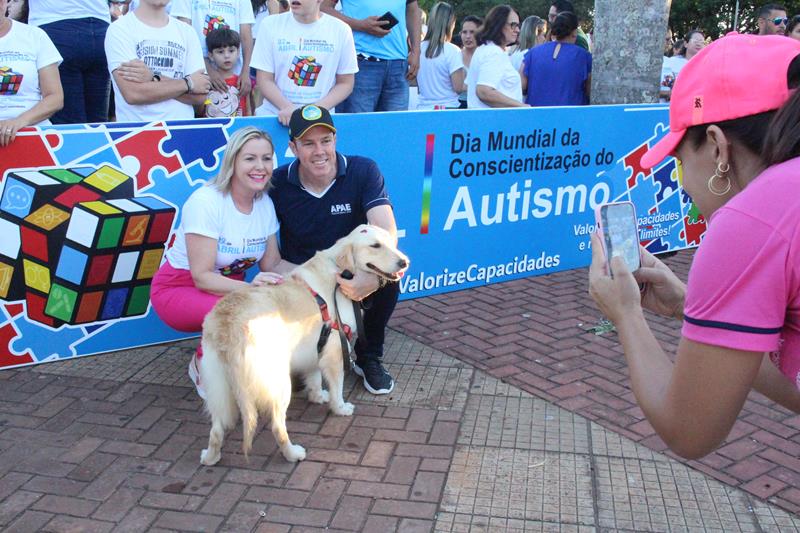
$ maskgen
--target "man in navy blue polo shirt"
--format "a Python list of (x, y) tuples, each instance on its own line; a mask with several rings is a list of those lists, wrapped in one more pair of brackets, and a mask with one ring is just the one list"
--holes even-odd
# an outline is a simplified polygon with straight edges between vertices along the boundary
[[(271, 194), (280, 224), (280, 242), (282, 259), (297, 265), (306, 261), (318, 251), (328, 248), (360, 224), (367, 223), (385, 228), (396, 238), (396, 225), (391, 205), (385, 189), (383, 177), (374, 161), (361, 156), (344, 156), (336, 151), (336, 131), (330, 114), (326, 109), (312, 104), (296, 109), (291, 116), (289, 125), (290, 147), (296, 158), (292, 163), (280, 167), (273, 172)], [(357, 302), (370, 295), (370, 305), (364, 312), (364, 330), (355, 345), (356, 358), (354, 371), (363, 378), (364, 387), (374, 394), (388, 394), (394, 388), (394, 380), (381, 364), (386, 326), (397, 302), (399, 291), (398, 283), (390, 283), (381, 287), (379, 276), (359, 270), (351, 281), (337, 277), (343, 293)]]

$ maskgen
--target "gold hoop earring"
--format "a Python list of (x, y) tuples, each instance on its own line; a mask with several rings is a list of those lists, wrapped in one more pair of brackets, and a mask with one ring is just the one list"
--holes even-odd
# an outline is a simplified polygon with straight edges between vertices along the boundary
[[(707, 185), (708, 188), (711, 193), (717, 196), (723, 196), (731, 190), (732, 186), (731, 179), (724, 175), (730, 171), (730, 165), (727, 163), (718, 163), (717, 167), (713, 175), (709, 179)], [(713, 184), (714, 178), (725, 179), (727, 184), (723, 190), (718, 190), (714, 188)]]

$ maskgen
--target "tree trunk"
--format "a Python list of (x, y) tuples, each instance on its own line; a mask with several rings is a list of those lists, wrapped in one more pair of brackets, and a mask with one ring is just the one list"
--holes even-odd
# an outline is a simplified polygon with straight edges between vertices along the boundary
[(648, 103), (658, 102), (661, 69), (671, 0), (595, 0), (595, 7), (592, 82), (591, 93), (591, 104)]

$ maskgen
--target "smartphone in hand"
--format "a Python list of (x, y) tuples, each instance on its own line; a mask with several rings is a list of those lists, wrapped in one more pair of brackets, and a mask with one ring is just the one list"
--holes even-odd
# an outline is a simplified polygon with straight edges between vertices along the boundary
[(600, 230), (601, 239), (610, 273), (611, 273), (611, 258), (621, 256), (625, 262), (630, 272), (634, 272), (641, 267), (640, 245), (637, 222), (634, 205), (630, 202), (619, 202), (602, 204), (596, 208), (595, 213), (597, 226)]
[(388, 11), (378, 18), (379, 21), (384, 21), (389, 23), (382, 25), (383, 29), (390, 30), (400, 22), (390, 11)]

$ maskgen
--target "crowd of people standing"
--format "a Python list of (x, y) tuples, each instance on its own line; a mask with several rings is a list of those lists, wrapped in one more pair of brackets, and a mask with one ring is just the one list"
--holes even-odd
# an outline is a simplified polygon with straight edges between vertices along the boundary
[[(21, 127), (65, 123), (131, 122), (202, 117), (274, 115), (286, 126), (294, 109), (312, 103), (339, 113), (421, 109), (474, 108), (587, 103), (591, 60), (587, 38), (579, 28), (570, 1), (555, 0), (546, 18), (530, 17), (520, 24), (518, 13), (510, 5), (497, 5), (482, 17), (468, 16), (461, 20), (458, 33), (454, 6), (444, 1), (433, 6), (426, 26), (417, 0), (294, 0), (209, 0), (0, 0), (0, 67), (9, 82), (0, 95), (0, 146), (12, 142)], [(535, 48), (556, 42), (555, 67), (560, 72), (571, 71), (576, 56), (580, 58), (579, 74), (556, 84), (537, 72)], [(569, 85), (568, 97), (552, 100), (536, 96), (556, 92)], [(410, 103), (410, 87), (416, 87), (420, 97)]]
[[(392, 110), (580, 105), (589, 104), (592, 63), (590, 38), (582, 29), (571, 1), (554, 0), (546, 16), (531, 16), (522, 21), (511, 5), (497, 5), (484, 14), (468, 15), (458, 23), (452, 3), (438, 2), (432, 8), (425, 27), (418, 0), (295, 0), (206, 0), (0, 0), (0, 68), (8, 82), (0, 95), (0, 146), (11, 142), (20, 128), (36, 124), (150, 120), (276, 114), (285, 126), (293, 110), (311, 102), (338, 112), (388, 111)], [(661, 100), (668, 103), (673, 82), (687, 62), (709, 42), (702, 30), (695, 29), (676, 42), (668, 32), (661, 78)], [(783, 5), (766, 3), (756, 14), (759, 35), (781, 34), (800, 40), (800, 15), (789, 18)], [(409, 88), (420, 96), (409, 103)]]

